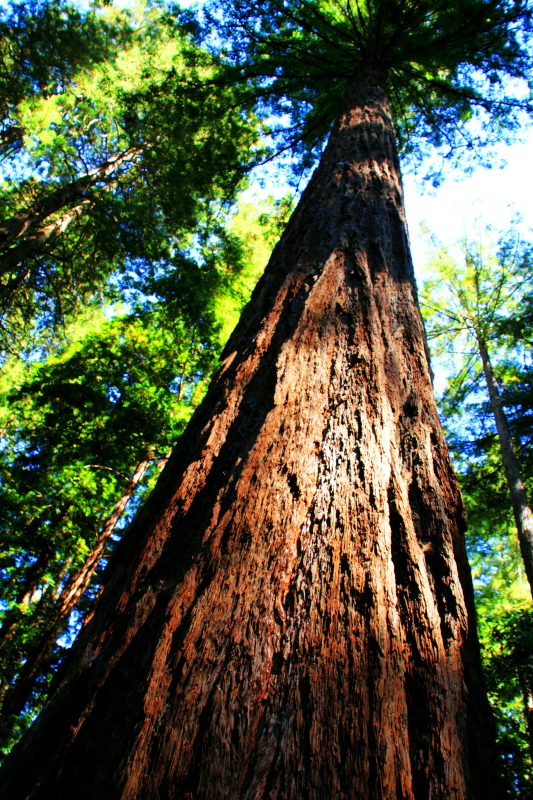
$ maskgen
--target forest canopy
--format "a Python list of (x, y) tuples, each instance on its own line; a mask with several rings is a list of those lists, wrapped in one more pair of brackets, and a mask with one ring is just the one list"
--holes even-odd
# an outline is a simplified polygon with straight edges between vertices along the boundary
[[(438, 171), (436, 153), (465, 170), (471, 159), (483, 159), (483, 146), (503, 141), (528, 119), (532, 110), (530, 87), (531, 54), (529, 48), (532, 20), (530, 4), (521, 0), (505, 2), (474, 0), (450, 3), (433, 0), (411, 2), (374, 0), (340, 3), (322, 0), (249, 2), (245, 0), (226, 0), (206, 5), (204, 36), (213, 26), (221, 33), (223, 51), (239, 78), (253, 85), (260, 107), (267, 109), (275, 121), (270, 135), (309, 165), (328, 134), (352, 78), (363, 67), (374, 65), (385, 73), (400, 154), (417, 162), (430, 158), (423, 170), (436, 178)], [(220, 36), (210, 49), (220, 51)]]

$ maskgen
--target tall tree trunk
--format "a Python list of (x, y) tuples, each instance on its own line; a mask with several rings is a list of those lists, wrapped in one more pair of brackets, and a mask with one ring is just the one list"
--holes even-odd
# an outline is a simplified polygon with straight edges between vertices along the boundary
[(114, 800), (260, 800), (341, 800), (462, 800), (500, 798), (491, 718), (483, 686), (474, 619), (471, 580), (465, 553), (463, 509), (436, 411), (405, 226), (401, 182), (389, 107), (379, 76), (370, 71), (355, 81), (321, 160), (223, 354), (222, 365), (163, 472), (154, 491), (114, 554), (96, 612), (77, 641), (64, 679), (39, 720), (5, 765), (0, 797), (41, 799)]
[(47, 617), (43, 625), (44, 631), (36, 646), (25, 662), (18, 679), (7, 692), (1, 708), (1, 716), (19, 715), (30, 697), (36, 682), (48, 662), (54, 645), (64, 628), (67, 621), (89, 584), (105, 551), (108, 541), (151, 461), (145, 460), (138, 464), (128, 484), (107, 520), (96, 542), (81, 568), (66, 584), (56, 601), (51, 617)]
[(515, 451), (501, 400), (498, 386), (495, 378), (486, 344), (482, 336), (476, 335), (492, 410), (496, 424), (501, 453), (518, 535), (521, 552), (530, 588), (533, 596), (533, 515), (527, 501), (526, 493)]

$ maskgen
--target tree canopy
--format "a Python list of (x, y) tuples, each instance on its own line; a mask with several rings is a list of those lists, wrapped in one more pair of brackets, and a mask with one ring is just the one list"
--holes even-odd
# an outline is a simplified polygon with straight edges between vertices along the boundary
[(419, 156), (438, 150), (464, 167), (472, 155), (479, 157), (478, 144), (503, 140), (532, 110), (530, 95), (531, 55), (528, 40), (532, 24), (532, 9), (526, 0), (466, 0), (450, 3), (440, 0), (352, 0), (340, 3), (323, 0), (249, 2), (245, 0), (225, 0), (210, 7), (207, 23), (218, 24), (223, 38), (223, 47), (238, 76), (252, 84), (262, 105), (282, 123), (272, 125), (272, 135), (294, 151), (314, 154), (329, 131), (355, 75), (362, 70), (377, 69), (385, 79), (401, 153)]

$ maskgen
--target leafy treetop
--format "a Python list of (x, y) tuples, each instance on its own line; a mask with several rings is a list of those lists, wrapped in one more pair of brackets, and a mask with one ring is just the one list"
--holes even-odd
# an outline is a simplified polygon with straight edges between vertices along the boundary
[[(302, 154), (316, 151), (337, 115), (350, 83), (363, 70), (373, 69), (381, 74), (391, 105), (401, 152), (417, 153), (428, 144), (440, 148), (445, 155), (458, 157), (482, 141), (501, 140), (502, 135), (516, 128), (524, 113), (530, 114), (531, 51), (528, 43), (533, 11), (528, 0), (303, 0), (224, 0), (211, 5), (206, 21), (218, 24), (226, 43), (227, 58), (242, 79), (252, 82), (267, 114), (274, 114), (284, 122), (272, 131), (282, 145)], [(464, 123), (477, 117), (478, 124), (465, 127)]]

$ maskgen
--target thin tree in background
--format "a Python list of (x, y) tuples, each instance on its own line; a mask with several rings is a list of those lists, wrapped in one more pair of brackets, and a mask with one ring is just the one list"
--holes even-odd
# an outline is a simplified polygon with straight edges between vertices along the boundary
[(499, 254), (489, 252), (480, 242), (474, 243), (464, 240), (462, 246), (464, 263), (457, 263), (445, 249), (431, 264), (437, 276), (424, 284), (423, 301), (430, 339), (444, 338), (448, 348), (457, 338), (466, 352), (461, 369), (453, 382), (453, 388), (463, 397), (475, 388), (480, 365), (483, 374), (497, 431), (499, 444), (526, 574), (533, 596), (533, 514), (528, 503), (525, 486), (490, 355), (491, 346), (498, 347), (499, 324), (503, 318), (517, 312), (520, 299), (531, 289), (529, 281), (530, 261), (529, 253), (519, 246), (502, 248)]

